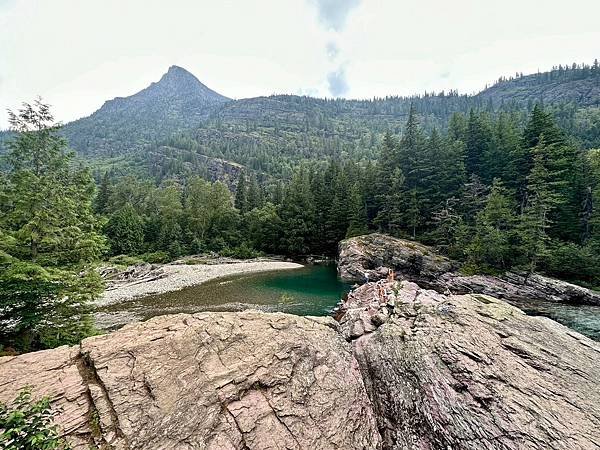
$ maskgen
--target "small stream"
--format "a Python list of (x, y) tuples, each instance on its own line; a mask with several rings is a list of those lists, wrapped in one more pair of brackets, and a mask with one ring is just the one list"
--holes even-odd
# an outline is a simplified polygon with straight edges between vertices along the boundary
[[(162, 314), (191, 313), (203, 311), (239, 311), (247, 309), (255, 309), (267, 312), (284, 312), (293, 314), (323, 316), (328, 314), (346, 292), (350, 291), (351, 286), (338, 280), (335, 265), (308, 265), (303, 268), (244, 275), (239, 275), (213, 280), (200, 285), (173, 292), (141, 298), (104, 307), (96, 313), (96, 322), (99, 329), (112, 330), (132, 321), (145, 320)], [(529, 301), (515, 304), (528, 314), (548, 317), (596, 340), (600, 341), (600, 306), (572, 305), (540, 301)]]

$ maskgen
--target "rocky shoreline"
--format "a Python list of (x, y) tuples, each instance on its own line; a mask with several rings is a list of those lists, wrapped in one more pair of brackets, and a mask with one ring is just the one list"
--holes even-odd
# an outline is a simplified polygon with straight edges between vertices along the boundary
[(211, 280), (228, 276), (279, 270), (297, 269), (303, 267), (301, 264), (286, 261), (264, 260), (239, 261), (193, 264), (146, 264), (128, 267), (125, 271), (103, 271), (107, 280), (107, 288), (95, 303), (95, 305), (101, 307), (150, 295), (165, 293), (204, 283)]
[(600, 293), (571, 283), (538, 274), (520, 274), (508, 272), (500, 276), (478, 275), (464, 275), (459, 272), (460, 264), (437, 253), (430, 247), (411, 241), (395, 238), (381, 234), (375, 233), (342, 241), (339, 246), (339, 258), (338, 271), (342, 279), (348, 282), (364, 283), (368, 281), (375, 281), (386, 278), (391, 270), (397, 279), (412, 281), (422, 287), (432, 289), (444, 294), (484, 294), (508, 301), (517, 303), (522, 300), (541, 300), (552, 302), (600, 306)]

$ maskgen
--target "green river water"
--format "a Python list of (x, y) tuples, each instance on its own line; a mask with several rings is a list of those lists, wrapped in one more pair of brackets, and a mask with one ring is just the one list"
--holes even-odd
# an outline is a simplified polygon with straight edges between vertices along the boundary
[(251, 308), (269, 312), (277, 311), (301, 315), (313, 315), (320, 316), (327, 315), (351, 286), (338, 280), (335, 265), (309, 265), (302, 268), (227, 277), (209, 281), (200, 285), (169, 293), (150, 296), (105, 307), (96, 316), (97, 323), (100, 328), (111, 329), (134, 320), (144, 320), (161, 314), (190, 313), (202, 311), (238, 311)]
[[(169, 293), (146, 297), (109, 306), (101, 309), (96, 315), (97, 326), (102, 329), (115, 329), (126, 323), (138, 320), (145, 320), (158, 315), (180, 313), (193, 313), (203, 311), (240, 311), (246, 309), (256, 309), (268, 312), (277, 311), (301, 315), (326, 316), (351, 286), (338, 280), (335, 265), (309, 265), (302, 268), (282, 271), (275, 271), (216, 279), (200, 285)], [(516, 305), (530, 315), (542, 315), (553, 319), (600, 342), (600, 306), (569, 305), (547, 302), (530, 302)]]

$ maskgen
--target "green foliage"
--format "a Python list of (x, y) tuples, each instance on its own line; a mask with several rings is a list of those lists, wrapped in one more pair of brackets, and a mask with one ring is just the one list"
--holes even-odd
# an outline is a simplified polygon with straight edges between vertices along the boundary
[(125, 267), (142, 263), (144, 259), (134, 256), (124, 255), (122, 254), (109, 258), (108, 262), (112, 265), (120, 266), (121, 267)]
[(509, 199), (508, 195), (501, 182), (496, 178), (487, 197), (486, 206), (476, 215), (475, 234), (466, 249), (467, 263), (488, 272), (497, 269), (508, 269), (514, 261), (514, 239), (515, 241), (514, 230), (517, 220), (514, 214), (514, 208)]
[(66, 142), (58, 133), (58, 128), (52, 124), (53, 118), (46, 105), (38, 101), (33, 105), (25, 104), (18, 114), (10, 113), (10, 121), (12, 128), (20, 133), (8, 144), (9, 151), (7, 155), (8, 169), (2, 189), (3, 202), (0, 207), (0, 226), (11, 238), (5, 251), (18, 258), (30, 259), (44, 265), (61, 265), (90, 262), (98, 258), (104, 247), (98, 223), (92, 212), (92, 203), (95, 187), (93, 180), (88, 170), (73, 163), (73, 154), (66, 149)]
[(73, 345), (78, 343), (81, 339), (94, 333), (94, 329), (88, 304), (101, 290), (102, 286), (99, 276), (92, 270), (81, 273), (55, 268), (45, 268), (34, 263), (13, 259), (0, 265), (0, 341), (6, 346), (22, 351), (50, 348), (66, 344)]
[(37, 401), (33, 401), (29, 390), (22, 390), (11, 404), (0, 403), (0, 447), (7, 450), (66, 450), (71, 448), (69, 444), (59, 436), (58, 430), (53, 423), (54, 413), (51, 408), (49, 398), (45, 397)]
[(64, 344), (74, 344), (94, 332), (88, 304), (101, 289), (100, 278), (85, 265), (97, 260), (104, 248), (104, 238), (99, 232), (99, 223), (92, 211), (92, 203), (95, 187), (89, 171), (73, 162), (73, 154), (66, 149), (65, 141), (59, 134), (47, 105), (38, 100), (34, 105), (24, 104), (17, 114), (9, 112), (9, 121), (16, 134), (8, 146), (6, 170), (2, 175), (0, 214), (0, 342), (21, 351), (49, 348)]
[(359, 184), (355, 184), (352, 188), (349, 198), (349, 222), (345, 237), (348, 238), (361, 235), (368, 233), (368, 219), (364, 197)]
[(136, 255), (142, 251), (144, 238), (144, 227), (142, 219), (131, 205), (128, 202), (124, 207), (114, 212), (110, 217), (104, 228), (104, 232), (108, 238), (111, 254), (115, 255), (122, 254)]
[(573, 280), (587, 285), (596, 288), (600, 285), (600, 255), (596, 249), (590, 246), (582, 246), (569, 242), (553, 242), (547, 254), (547, 258), (545, 266), (547, 272), (551, 275), (560, 278)]
[(156, 264), (167, 263), (172, 260), (170, 256), (167, 252), (161, 251), (146, 253), (140, 256), (140, 259), (147, 262), (151, 264)]
[(249, 246), (247, 243), (243, 242), (242, 244), (233, 248), (226, 248), (221, 251), (222, 256), (237, 258), (242, 259), (247, 259), (256, 258), (263, 255), (262, 253)]
[(280, 251), (279, 243), (282, 235), (282, 221), (278, 214), (277, 207), (272, 203), (268, 202), (263, 207), (254, 209), (248, 212), (245, 218), (247, 226), (247, 237), (252, 247), (268, 253), (276, 253)]

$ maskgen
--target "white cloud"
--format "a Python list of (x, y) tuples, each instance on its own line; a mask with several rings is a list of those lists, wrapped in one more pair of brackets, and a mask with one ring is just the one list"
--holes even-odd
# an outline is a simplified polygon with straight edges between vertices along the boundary
[(319, 20), (322, 22), (325, 27), (337, 31), (341, 31), (344, 27), (350, 11), (360, 4), (360, 0), (310, 0), (310, 2), (315, 4), (317, 8)]
[(462, 92), (475, 92), (501, 75), (549, 69), (554, 63), (592, 62), (599, 54), (600, 30), (597, 25), (600, 3), (596, 0), (571, 0), (567, 6), (562, 0), (506, 0), (501, 4), (471, 0), (370, 0), (343, 2), (339, 0), (245, 0), (216, 2), (207, 0), (171, 0), (168, 5), (160, 0), (54, 0), (0, 1), (0, 127), (6, 126), (5, 107), (17, 108), (21, 101), (32, 101), (38, 93), (55, 106), (56, 117), (65, 122), (91, 113), (110, 97), (130, 95), (158, 79), (172, 63), (187, 68), (208, 86), (230, 97), (239, 98), (278, 93), (309, 92), (314, 95), (330, 95), (328, 76), (344, 68), (335, 81), (345, 81), (348, 91), (341, 95), (359, 98), (457, 88)]

